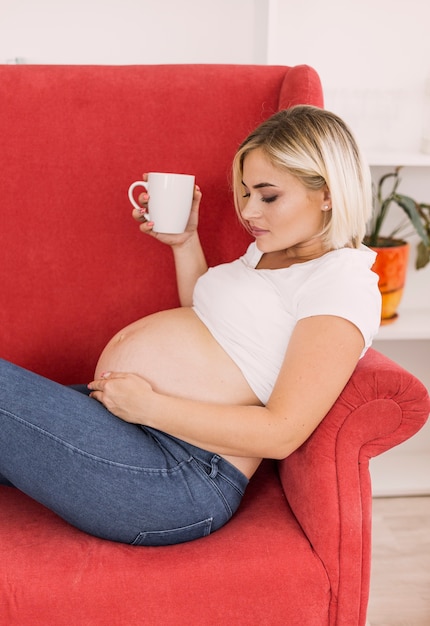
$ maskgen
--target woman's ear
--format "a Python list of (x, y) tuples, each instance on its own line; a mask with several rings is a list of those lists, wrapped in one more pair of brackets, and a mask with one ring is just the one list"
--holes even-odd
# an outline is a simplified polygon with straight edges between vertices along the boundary
[(322, 209), (323, 211), (327, 211), (331, 210), (332, 207), (331, 202), (331, 196), (329, 188), (325, 185), (323, 189), (323, 204)]

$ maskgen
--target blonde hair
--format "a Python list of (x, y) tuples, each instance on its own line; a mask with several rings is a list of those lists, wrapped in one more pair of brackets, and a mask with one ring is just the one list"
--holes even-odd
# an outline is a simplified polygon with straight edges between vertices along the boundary
[(262, 150), (273, 166), (286, 170), (300, 180), (305, 187), (312, 190), (320, 190), (327, 184), (331, 199), (331, 215), (321, 234), (327, 247), (336, 249), (347, 246), (359, 247), (365, 235), (366, 223), (370, 218), (372, 210), (372, 187), (369, 167), (364, 160), (353, 136), (347, 125), (336, 114), (308, 105), (299, 105), (283, 110), (273, 115), (254, 130), (240, 146), (233, 161), (233, 188), (236, 211), (242, 224), (246, 227), (246, 223), (241, 216), (241, 208), (243, 204), (243, 166), (246, 155), (253, 150), (258, 148)]

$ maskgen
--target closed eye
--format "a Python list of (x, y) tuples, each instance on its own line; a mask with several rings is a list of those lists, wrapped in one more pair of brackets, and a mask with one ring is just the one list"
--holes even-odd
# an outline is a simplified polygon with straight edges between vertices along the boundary
[(267, 203), (271, 203), (277, 200), (278, 196), (276, 195), (268, 197), (263, 197), (261, 198), (262, 202)]

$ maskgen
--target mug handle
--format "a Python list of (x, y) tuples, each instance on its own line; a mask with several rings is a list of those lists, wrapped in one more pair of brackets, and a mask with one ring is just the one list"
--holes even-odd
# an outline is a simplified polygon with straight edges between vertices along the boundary
[[(135, 188), (139, 186), (142, 186), (148, 193), (148, 185), (149, 184), (144, 181), (137, 181), (133, 183), (129, 186), (128, 193), (129, 200), (133, 207), (140, 211), (142, 208), (136, 201), (134, 198), (133, 193)], [(145, 213), (145, 217), (149, 222), (150, 220), (149, 213)]]

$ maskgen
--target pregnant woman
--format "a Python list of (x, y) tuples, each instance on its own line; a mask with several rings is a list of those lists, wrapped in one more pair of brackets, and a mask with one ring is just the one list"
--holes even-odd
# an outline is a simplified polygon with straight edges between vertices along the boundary
[(282, 459), (298, 448), (316, 428), (336, 400), (379, 327), (380, 299), (376, 276), (371, 270), (375, 254), (361, 244), (371, 207), (371, 177), (347, 126), (335, 115), (308, 105), (279, 112), (263, 123), (240, 145), (233, 164), (233, 189), (238, 218), (255, 239), (239, 260), (208, 269), (198, 236), (199, 187), (195, 188), (191, 215), (185, 233), (177, 235), (156, 234), (146, 219), (147, 193), (140, 196), (142, 209), (133, 213), (143, 232), (170, 246), (174, 257), (181, 308), (155, 313), (121, 330), (104, 348), (86, 393), (65, 387), (4, 361), (0, 363), (0, 484), (19, 488), (82, 530), (107, 539), (135, 545), (166, 545), (203, 537), (223, 526), (238, 509), (245, 487), (263, 458)]

